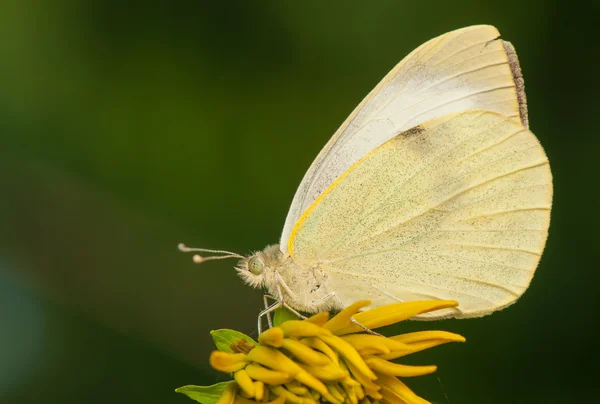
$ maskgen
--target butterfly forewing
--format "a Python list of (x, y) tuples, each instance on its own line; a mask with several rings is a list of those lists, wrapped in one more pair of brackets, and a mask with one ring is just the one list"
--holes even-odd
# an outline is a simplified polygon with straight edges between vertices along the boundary
[(366, 154), (403, 131), (437, 117), (467, 110), (490, 110), (521, 121), (526, 127), (527, 113), (519, 67), (512, 46), (498, 39), (499, 33), (494, 27), (481, 25), (469, 27), (454, 31), (433, 39), (416, 49), (394, 68), (363, 101), (337, 131), (312, 164), (297, 191), (286, 220), (280, 244), (281, 251), (287, 253), (288, 241), (292, 228), (300, 217), (322, 192), (350, 167)]

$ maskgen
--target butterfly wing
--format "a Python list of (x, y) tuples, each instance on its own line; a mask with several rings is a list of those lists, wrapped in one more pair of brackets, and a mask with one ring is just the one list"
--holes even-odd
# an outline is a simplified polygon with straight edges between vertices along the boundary
[(467, 110), (491, 110), (519, 120), (527, 127), (527, 113), (521, 73), (514, 49), (509, 43), (498, 39), (499, 33), (493, 26), (472, 26), (448, 33), (433, 39), (416, 49), (395, 67), (360, 104), (338, 130), (317, 157), (305, 175), (295, 195), (284, 226), (280, 244), (280, 250), (286, 254), (289, 236), (292, 228), (302, 214), (329, 185), (361, 157), (401, 132), (431, 119), (451, 113)]
[(302, 216), (292, 230), (288, 246), (291, 257), (302, 267), (309, 268), (317, 266), (327, 274), (329, 287), (346, 304), (365, 298), (373, 299), (375, 305), (421, 299), (453, 299), (460, 303), (458, 308), (435, 313), (435, 317), (471, 317), (484, 315), (513, 303), (528, 287), (544, 247), (548, 231), (552, 192), (552, 181), (548, 160), (536, 137), (516, 120), (488, 111), (468, 111), (437, 118), (402, 133), (374, 150), (354, 165), (324, 191)]

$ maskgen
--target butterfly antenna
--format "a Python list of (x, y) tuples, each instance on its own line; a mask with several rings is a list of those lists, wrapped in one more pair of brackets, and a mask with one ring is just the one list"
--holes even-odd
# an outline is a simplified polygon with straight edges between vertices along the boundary
[(218, 250), (199, 248), (191, 248), (182, 243), (178, 244), (178, 249), (182, 252), (188, 253), (189, 252), (199, 252), (215, 254), (223, 254), (220, 255), (203, 256), (199, 254), (194, 254), (193, 258), (193, 262), (199, 264), (211, 260), (216, 260), (234, 258), (241, 259), (245, 258), (243, 256), (229, 251), (223, 250)]

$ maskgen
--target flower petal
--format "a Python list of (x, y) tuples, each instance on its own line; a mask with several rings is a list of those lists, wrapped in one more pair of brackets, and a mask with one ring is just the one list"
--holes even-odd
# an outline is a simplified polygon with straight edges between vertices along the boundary
[(368, 378), (372, 380), (376, 379), (375, 375), (368, 367), (363, 360), (359, 354), (350, 344), (339, 337), (334, 335), (329, 336), (321, 336), (320, 338), (327, 344), (331, 347), (338, 351), (347, 361), (355, 366), (357, 370)]
[(229, 373), (237, 371), (244, 368), (247, 364), (246, 359), (246, 355), (242, 353), (232, 354), (220, 351), (213, 351), (210, 356), (209, 361), (210, 365), (217, 370)]
[[(420, 314), (445, 308), (454, 307), (458, 305), (457, 301), (445, 300), (427, 300), (425, 301), (415, 301), (398, 303), (382, 306), (359, 313), (354, 316), (355, 320), (363, 326), (370, 329), (374, 329), (399, 322)], [(361, 327), (355, 324), (351, 324), (348, 326), (335, 331), (335, 335), (343, 335), (362, 331)]]
[(217, 400), (216, 404), (233, 404), (236, 394), (238, 390), (238, 387), (236, 383), (231, 382), (227, 386), (220, 398)]
[(274, 347), (281, 347), (283, 343), (284, 334), (282, 329), (279, 327), (273, 327), (261, 333), (258, 338), (259, 343), (264, 345), (268, 345)]
[(362, 300), (356, 302), (345, 308), (341, 311), (324, 325), (325, 328), (336, 334), (339, 329), (345, 328), (351, 325), (351, 318), (362, 308), (370, 305), (372, 301), (366, 300)]
[(284, 404), (285, 402), (285, 398), (283, 397), (277, 396), (275, 399), (267, 403), (268, 404)]
[(250, 398), (255, 397), (255, 389), (253, 381), (245, 370), (241, 369), (234, 373), (234, 379), (239, 386), (242, 391)]
[(264, 397), (265, 387), (263, 382), (261, 381), (254, 381), (255, 397), (255, 398), (257, 401), (261, 401)]
[(393, 350), (388, 354), (378, 355), (383, 359), (391, 360), (426, 349), (450, 342), (464, 342), (467, 340), (462, 336), (458, 334), (443, 331), (425, 331), (421, 332), (418, 332), (403, 334), (388, 338), (390, 340), (404, 343), (410, 349), (397, 351)]
[(333, 397), (343, 403), (345, 399), (344, 395), (340, 388), (334, 383), (329, 383), (326, 385), (329, 392)]
[(376, 372), (383, 373), (388, 375), (406, 377), (411, 377), (424, 375), (432, 373), (437, 370), (437, 366), (433, 365), (427, 366), (412, 366), (393, 363), (383, 359), (373, 356), (365, 358), (365, 361), (370, 368)]
[(332, 381), (345, 379), (349, 374), (331, 363), (329, 364), (331, 365), (323, 366), (301, 365), (307, 372), (314, 376), (318, 379), (324, 381)]
[(376, 391), (381, 387), (376, 384), (370, 379), (363, 374), (351, 363), (347, 361), (346, 365), (354, 377), (354, 379), (358, 381), (365, 389), (372, 391)]
[(326, 355), (311, 348), (299, 341), (295, 339), (284, 338), (282, 346), (284, 348), (300, 360), (305, 363), (311, 365), (318, 365), (322, 366), (327, 365), (332, 362)]
[(301, 396), (305, 395), (309, 393), (308, 388), (307, 388), (295, 380), (293, 381), (285, 384), (285, 386), (288, 390), (289, 391), (299, 396)]
[(315, 314), (304, 321), (307, 321), (316, 324), (321, 327), (322, 327), (326, 324), (329, 319), (329, 312), (322, 312)]
[(320, 339), (313, 337), (309, 337), (311, 338), (306, 338), (299, 340), (304, 344), (321, 352), (327, 356), (330, 360), (336, 364), (338, 364), (339, 360), (339, 355)]
[(342, 336), (341, 338), (349, 343), (364, 357), (363, 351), (368, 350), (368, 352), (376, 352), (382, 354), (390, 353), (393, 349), (395, 351), (410, 350), (410, 347), (406, 344), (382, 336), (361, 333), (357, 334), (351, 334)]
[(289, 374), (294, 376), (302, 370), (296, 363), (279, 351), (275, 349), (260, 345), (251, 350), (247, 357), (247, 359), (268, 367), (274, 370)]
[(302, 338), (305, 337), (313, 337), (325, 335), (331, 335), (330, 331), (320, 326), (309, 321), (303, 320), (291, 320), (281, 323), (280, 327), (283, 331), (285, 336), (288, 337)]
[(282, 386), (273, 386), (269, 389), (276, 395), (284, 398), (286, 402), (288, 402), (292, 404), (302, 404), (302, 398), (299, 397), (293, 393), (289, 391)]
[(403, 402), (409, 404), (431, 404), (430, 402), (418, 396), (408, 388), (405, 384), (395, 377), (382, 374), (378, 374), (380, 383), (382, 384), (381, 392), (385, 399), (391, 403), (394, 395), (395, 395)]
[(361, 400), (365, 397), (364, 389), (363, 391), (362, 385), (359, 384), (358, 386), (354, 386), (354, 389), (357, 395), (357, 397), (360, 401)]
[(281, 372), (268, 369), (254, 363), (250, 363), (245, 369), (249, 376), (254, 380), (260, 381), (267, 384), (272, 384), (276, 385), (285, 383), (293, 380), (293, 376), (289, 374)]
[(358, 404), (358, 399), (354, 386), (351, 386), (344, 383), (342, 383), (342, 386), (345, 392), (345, 394), (350, 402), (350, 404)]
[(322, 382), (312, 375), (307, 372), (306, 370), (302, 369), (295, 377), (295, 379), (309, 387), (319, 392), (321, 395), (326, 396), (328, 395), (328, 391), (326, 387)]
[(258, 401), (255, 401), (244, 397), (238, 394), (237, 396), (236, 394), (233, 404), (258, 404)]

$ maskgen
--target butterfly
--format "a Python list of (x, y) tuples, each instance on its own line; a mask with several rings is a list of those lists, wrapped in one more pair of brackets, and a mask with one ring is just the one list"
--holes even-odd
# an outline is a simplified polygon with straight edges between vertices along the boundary
[(483, 316), (514, 303), (528, 288), (543, 251), (548, 233), (552, 195), (552, 178), (548, 159), (536, 136), (530, 132), (522, 74), (514, 47), (491, 26), (479, 25), (452, 31), (424, 43), (396, 65), (353, 111), (314, 160), (293, 198), (279, 243), (246, 257), (229, 252), (181, 247), (184, 251), (208, 251), (225, 255), (195, 258), (198, 263), (208, 259), (241, 258), (236, 271), (249, 286), (266, 289), (276, 302), (261, 312), (261, 316), (282, 305), (294, 311), (311, 312), (343, 308), (359, 299), (370, 299), (374, 307), (395, 302), (429, 299), (457, 300), (460, 306), (422, 315), (416, 319), (465, 318)]

